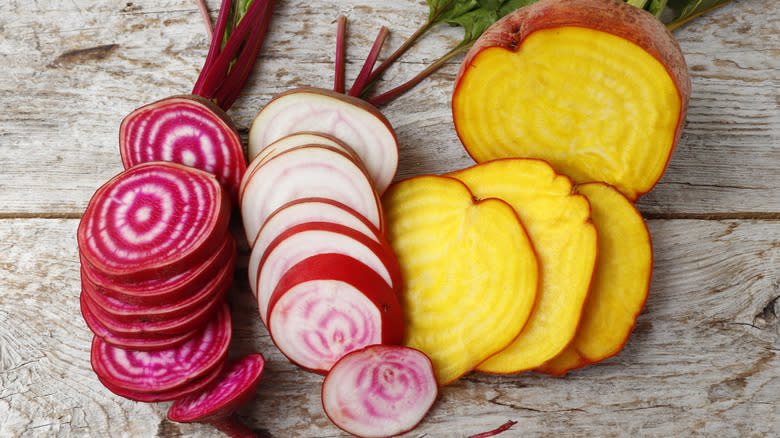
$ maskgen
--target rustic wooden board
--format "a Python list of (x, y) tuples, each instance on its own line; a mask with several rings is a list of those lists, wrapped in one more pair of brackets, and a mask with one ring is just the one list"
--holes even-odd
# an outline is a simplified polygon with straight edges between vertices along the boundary
[[(775, 221), (650, 220), (649, 225), (655, 248), (655, 268), (649, 300), (625, 349), (617, 357), (559, 378), (528, 373), (511, 376), (469, 375), (442, 389), (439, 401), (424, 422), (408, 436), (455, 437), (486, 431), (512, 419), (519, 422), (508, 436), (715, 436), (722, 437), (771, 436), (780, 432), (777, 409), (780, 393), (780, 274), (780, 223)], [(79, 283), (75, 231), (78, 220), (56, 219), (0, 220), (2, 264), (0, 283), (4, 285), (0, 313), (0, 436), (212, 436), (208, 427), (170, 423), (164, 417), (168, 403), (152, 404), (136, 403), (117, 397), (102, 387), (89, 367), (90, 333), (78, 314)], [(295, 368), (276, 350), (258, 319), (246, 282), (245, 257), (231, 295), (236, 326), (232, 354), (260, 351), (267, 357), (267, 372), (255, 398), (240, 414), (251, 426), (274, 437), (322, 437), (343, 435), (323, 415), (319, 399), (321, 377)]]
[[(637, 204), (648, 219), (654, 243), (655, 268), (650, 299), (626, 348), (616, 357), (559, 379), (530, 373), (513, 376), (471, 374), (442, 389), (439, 403), (410, 437), (461, 437), (492, 429), (511, 419), (519, 423), (502, 436), (679, 436), (760, 437), (780, 435), (780, 358), (780, 94), (780, 11), (775, 0), (737, 0), (674, 31), (685, 54), (694, 85), (685, 133), (661, 182)], [(166, 404), (133, 403), (112, 394), (101, 386), (89, 366), (90, 333), (80, 318), (78, 306), (79, 281), (75, 229), (93, 191), (121, 169), (116, 140), (120, 119), (135, 107), (169, 95), (189, 91), (204, 59), (208, 44), (194, 1), (0, 0), (0, 166), (0, 437), (137, 437), (214, 436), (214, 430), (204, 426), (175, 424), (165, 420)], [(349, 16), (348, 77), (353, 79), (380, 25), (392, 29), (388, 47), (395, 47), (421, 23), (428, 9), (422, 0), (377, 1), (373, 0), (280, 1), (254, 76), (230, 112), (244, 136), (257, 110), (276, 93), (300, 85), (331, 87), (336, 18), (341, 12)], [(346, 436), (326, 419), (319, 404), (320, 377), (294, 368), (274, 347), (258, 319), (245, 279), (246, 248), (231, 295), (236, 323), (233, 355), (261, 350), (269, 364), (257, 397), (240, 414), (252, 427), (276, 438)], [(472, 164), (455, 136), (448, 105), (458, 58), (410, 94), (382, 108), (397, 130), (401, 151), (399, 177), (444, 172)], [(415, 74), (460, 38), (459, 30), (442, 26), (384, 76), (383, 89)]]

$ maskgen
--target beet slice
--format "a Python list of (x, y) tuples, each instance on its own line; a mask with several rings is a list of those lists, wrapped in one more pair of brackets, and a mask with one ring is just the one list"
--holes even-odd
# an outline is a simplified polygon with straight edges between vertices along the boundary
[(199, 422), (206, 423), (219, 421), (229, 416), (253, 398), (260, 382), (265, 363), (264, 357), (260, 354), (249, 354), (229, 362), (220, 375), (211, 385), (203, 390), (175, 400), (168, 411), (167, 416), (169, 420), (179, 422)]
[(366, 267), (377, 273), (393, 291), (398, 291), (402, 283), (399, 264), (392, 249), (384, 239), (378, 242), (346, 226), (324, 222), (311, 222), (297, 225), (288, 229), (271, 242), (264, 254), (260, 256), (255, 279), (256, 283), (256, 295), (259, 313), (263, 322), (267, 321), (270, 298), (278, 283), (290, 267), (307, 258), (319, 254), (343, 254), (358, 260)]
[(250, 151), (259, 151), (280, 138), (296, 132), (311, 131), (333, 135), (351, 147), (362, 160), (379, 194), (383, 193), (395, 176), (398, 164), (398, 147), (396, 135), (389, 121), (372, 105), (361, 99), (329, 90), (307, 87), (300, 87), (280, 94), (273, 99), (260, 111), (251, 125), (248, 141)]
[(272, 339), (281, 352), (292, 362), (305, 369), (325, 374), (337, 360), (347, 353), (375, 343), (398, 344), (403, 340), (404, 327), (401, 307), (395, 292), (375, 271), (356, 259), (342, 254), (320, 254), (306, 259), (289, 268), (278, 283), (268, 304), (268, 329)]
[(321, 395), (324, 412), (334, 424), (348, 433), (362, 437), (383, 437), (400, 435), (412, 429), (423, 419), (434, 403), (438, 395), (438, 386), (430, 359), (421, 351), (407, 347), (384, 345), (372, 345), (345, 355), (332, 368), (324, 380)]
[(96, 336), (93, 340), (91, 352), (91, 363), (94, 371), (105, 385), (114, 392), (120, 391), (126, 394), (147, 394), (153, 397), (177, 391), (210, 374), (224, 365), (232, 335), (232, 323), (230, 309), (227, 303), (223, 302), (220, 308), (197, 334), (180, 345), (170, 349), (154, 351), (139, 351), (120, 348), (112, 346)]
[(241, 213), (248, 242), (253, 242), (266, 219), (277, 209), (288, 202), (305, 197), (322, 197), (340, 202), (354, 209), (374, 223), (379, 222), (382, 214), (379, 198), (364, 170), (348, 155), (335, 149), (323, 146), (309, 145), (286, 151), (268, 160), (253, 172), (244, 175), (245, 189), (241, 198)]
[(237, 201), (238, 187), (246, 169), (246, 162), (240, 137), (234, 124), (225, 112), (211, 101), (194, 95), (182, 95), (169, 97), (143, 106), (134, 110), (124, 118), (120, 126), (119, 137), (119, 148), (123, 164), (127, 168), (150, 161), (169, 161), (197, 168), (213, 174), (225, 188), (233, 201)]
[(354, 150), (348, 145), (334, 136), (328, 134), (316, 132), (298, 132), (282, 137), (266, 146), (261, 150), (249, 150), (249, 155), (251, 162), (259, 164), (271, 157), (290, 149), (311, 144), (333, 147), (342, 151), (353, 157), (356, 161), (361, 162), (360, 158)]
[[(189, 299), (193, 294), (197, 294), (214, 276), (220, 275), (220, 271), (224, 270), (226, 265), (233, 264), (230, 259), (235, 259), (237, 246), (235, 238), (228, 231), (224, 237), (224, 242), (220, 249), (216, 251), (206, 260), (178, 274), (166, 277), (162, 276), (153, 279), (131, 283), (117, 283), (102, 275), (82, 259), (81, 270), (82, 280), (90, 285), (92, 291), (99, 295), (104, 299), (118, 300), (130, 304), (135, 304), (141, 306), (162, 306), (175, 302)], [(93, 295), (98, 304), (102, 300)]]
[(213, 176), (203, 171), (175, 163), (151, 162), (137, 165), (122, 172), (100, 187), (92, 197), (80, 222), (77, 233), (78, 246), (84, 262), (107, 278), (118, 283), (129, 283), (174, 275), (204, 261), (223, 243), (230, 216), (230, 203), (224, 190)]
[(159, 336), (142, 335), (132, 336), (117, 335), (104, 326), (91, 312), (87, 306), (85, 300), (80, 299), (81, 314), (86, 324), (96, 337), (100, 337), (105, 343), (122, 349), (144, 351), (155, 351), (169, 349), (177, 347), (196, 335), (199, 330), (195, 329), (190, 332), (177, 335)]
[(253, 294), (257, 297), (257, 274), (260, 263), (269, 245), (282, 234), (291, 228), (302, 224), (314, 222), (339, 224), (352, 229), (379, 243), (384, 239), (383, 234), (363, 216), (343, 204), (323, 198), (303, 198), (284, 205), (274, 212), (268, 219), (259, 232), (253, 244), (248, 266), (250, 285)]

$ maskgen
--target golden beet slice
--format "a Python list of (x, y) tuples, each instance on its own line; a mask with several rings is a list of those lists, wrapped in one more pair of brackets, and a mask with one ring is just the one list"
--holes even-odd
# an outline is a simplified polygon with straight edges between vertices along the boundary
[(534, 305), (538, 287), (539, 267), (531, 241), (512, 207), (499, 199), (486, 199), (475, 202), (471, 192), (457, 179), (439, 176), (419, 176), (393, 184), (383, 198), (386, 217), (388, 239), (397, 255), (402, 272), (403, 284), (401, 300), (406, 326), (405, 345), (421, 350), (431, 358), (439, 384), (444, 385), (455, 380), (491, 355), (501, 350), (511, 343), (524, 326)]
[(547, 162), (534, 159), (503, 159), (480, 164), (449, 174), (465, 183), (477, 199), (499, 198), (511, 205), (526, 228), (536, 251), (541, 269), (540, 287), (536, 305), (525, 328), (510, 346), (479, 365), (477, 370), (496, 373), (514, 373), (535, 368), (559, 354), (574, 337), (592, 278), (598, 251), (596, 229), (590, 219), (590, 205), (584, 196), (572, 193), (572, 183), (568, 177), (557, 174)]
[(592, 219), (598, 230), (599, 256), (594, 278), (580, 325), (573, 341), (562, 354), (540, 367), (538, 371), (561, 376), (570, 370), (579, 368), (615, 355), (620, 351), (628, 338), (643, 307), (647, 297), (651, 279), (653, 260), (651, 238), (643, 218), (634, 205), (615, 189), (605, 183), (589, 183), (577, 186), (576, 191), (588, 197), (592, 208)]
[(682, 131), (690, 92), (690, 81), (682, 52), (674, 39), (661, 22), (647, 12), (616, 0), (543, 0), (508, 15), (494, 25), (476, 42), (463, 62), (456, 81), (452, 102), (453, 118), (460, 139), (471, 156), (478, 162), (507, 157), (532, 157), (544, 159), (576, 182), (605, 181), (615, 186), (632, 200), (649, 191), (661, 177)]

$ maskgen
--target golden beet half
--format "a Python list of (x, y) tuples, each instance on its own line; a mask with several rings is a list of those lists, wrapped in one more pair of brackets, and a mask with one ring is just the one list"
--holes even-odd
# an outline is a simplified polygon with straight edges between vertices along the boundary
[(618, 0), (543, 0), (506, 15), (483, 34), (468, 53), (457, 76), (452, 101), (453, 118), (458, 135), (470, 155), (478, 162), (507, 157), (530, 157), (544, 159), (576, 182), (604, 181), (616, 187), (632, 200), (649, 191), (662, 176), (674, 147), (679, 140), (686, 115), (691, 86), (684, 58), (677, 42), (660, 21), (647, 12)]

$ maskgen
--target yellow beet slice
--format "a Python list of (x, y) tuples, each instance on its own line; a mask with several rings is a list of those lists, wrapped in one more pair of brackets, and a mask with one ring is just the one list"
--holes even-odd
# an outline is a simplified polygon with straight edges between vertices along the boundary
[(503, 159), (480, 164), (449, 174), (465, 183), (477, 199), (500, 198), (512, 206), (529, 234), (541, 267), (540, 287), (536, 305), (525, 328), (510, 346), (478, 365), (477, 370), (495, 373), (514, 373), (534, 369), (559, 354), (574, 337), (591, 282), (598, 251), (596, 229), (590, 219), (590, 205), (584, 196), (572, 193), (572, 183), (568, 177), (557, 174), (547, 162), (534, 159)]
[(615, 355), (620, 351), (627, 340), (643, 307), (647, 297), (651, 279), (653, 260), (651, 238), (643, 218), (632, 203), (614, 188), (604, 183), (590, 183), (577, 186), (576, 191), (588, 197), (592, 208), (592, 219), (598, 231), (599, 257), (590, 293), (587, 300), (580, 326), (573, 341), (562, 354), (540, 367), (538, 371), (561, 376), (570, 370), (579, 368)]
[(658, 19), (639, 9), (613, 0), (543, 0), (507, 16), (484, 34), (467, 55), (457, 79), (452, 101), (453, 117), (459, 137), (471, 156), (478, 162), (507, 157), (532, 157), (544, 159), (560, 172), (569, 176), (576, 182), (605, 181), (616, 187), (632, 200), (649, 191), (661, 177), (682, 131), (690, 90), (690, 81), (680, 48)]
[(509, 345), (526, 324), (536, 299), (539, 276), (539, 267), (531, 241), (512, 207), (499, 199), (484, 199), (475, 203), (472, 193), (457, 179), (439, 176), (419, 176), (393, 184), (383, 197), (388, 239), (397, 255), (403, 278), (401, 297), (406, 329), (405, 345), (422, 351), (431, 357), (439, 385), (444, 385), (457, 379), (488, 357)]

